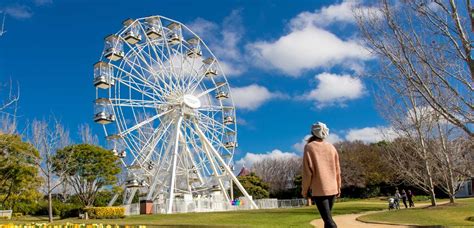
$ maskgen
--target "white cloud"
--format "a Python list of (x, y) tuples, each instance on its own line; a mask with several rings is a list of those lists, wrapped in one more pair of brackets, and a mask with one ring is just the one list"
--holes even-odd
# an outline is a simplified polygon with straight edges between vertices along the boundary
[(275, 92), (270, 92), (266, 87), (260, 86), (256, 84), (250, 84), (252, 85), (241, 87), (235, 87), (231, 88), (231, 93), (236, 107), (241, 109), (252, 110), (256, 109), (266, 102), (275, 99), (280, 98), (284, 98), (285, 96), (279, 93)]
[(326, 26), (333, 23), (338, 22), (345, 22), (354, 23), (355, 19), (352, 11), (354, 7), (358, 6), (359, 1), (351, 0), (347, 0), (338, 4), (332, 5), (316, 10), (313, 12), (305, 12), (301, 13), (291, 20), (290, 23), (291, 27), (296, 28), (303, 28), (311, 25)]
[(369, 52), (355, 40), (342, 40), (334, 34), (329, 31), (313, 26), (309, 26), (303, 29), (294, 31), (281, 37), (275, 41), (264, 41), (258, 42), (248, 45), (248, 49), (252, 57), (257, 61), (257, 65), (263, 68), (277, 69), (292, 76), (297, 77), (302, 71), (319, 68), (325, 68), (344, 63), (362, 60), (366, 60), (370, 58)]
[(383, 140), (387, 140), (390, 141), (396, 138), (396, 134), (394, 130), (390, 127), (383, 127), (379, 126), (377, 127), (369, 127), (358, 129), (350, 129), (346, 136), (346, 140), (351, 141), (362, 141), (368, 143), (373, 143), (378, 142)]
[[(296, 143), (292, 146), (297, 152), (302, 153), (307, 142), (307, 141), (311, 135), (306, 135), (300, 142)], [(339, 142), (344, 140), (338, 136), (338, 135), (334, 133), (330, 133), (328, 137), (324, 140), (333, 144)]]
[(202, 18), (198, 18), (188, 24), (188, 27), (199, 36), (201, 37), (218, 59), (223, 70), (226, 75), (233, 76), (239, 75), (246, 71), (243, 55), (240, 49), (239, 45), (245, 32), (245, 30), (242, 24), (242, 18), (240, 14), (240, 10), (233, 10), (230, 15), (224, 18), (221, 24), (219, 24), (206, 20)]
[(2, 12), (14, 18), (19, 19), (27, 19), (32, 17), (33, 15), (30, 8), (28, 6), (22, 5), (10, 5), (12, 6), (7, 6), (0, 10)]
[(319, 81), (317, 87), (308, 93), (303, 96), (303, 99), (313, 101), (315, 102), (317, 107), (320, 108), (337, 104), (342, 105), (349, 100), (353, 100), (359, 98), (364, 95), (365, 88), (362, 82), (359, 78), (344, 74), (344, 75), (333, 74), (324, 72), (315, 76), (315, 78)]
[(263, 160), (264, 159), (282, 159), (295, 158), (299, 158), (300, 156), (295, 153), (291, 152), (282, 152), (281, 150), (275, 149), (275, 150), (265, 153), (246, 153), (246, 155), (235, 163), (237, 167), (236, 170), (239, 171), (242, 166), (244, 166), (250, 168), (255, 163)]
[(326, 140), (331, 143), (333, 144), (339, 142), (343, 141), (344, 140), (337, 135), (338, 134), (330, 133), (327, 139)]
[(362, 62), (371, 58), (371, 55), (365, 47), (356, 39), (342, 39), (324, 27), (330, 24), (337, 22), (353, 22), (354, 18), (352, 11), (352, 7), (360, 7), (358, 1), (353, 1), (349, 0), (338, 4), (328, 6), (314, 12), (304, 12), (291, 19), (288, 25), (290, 32), (272, 41), (259, 41), (247, 45), (247, 49), (256, 66), (266, 69), (276, 69), (291, 76), (298, 77), (303, 71), (321, 68), (327, 68), (339, 65), (358, 72)]
[(34, 2), (37, 6), (41, 6), (51, 4), (53, 3), (53, 0), (34, 0)]

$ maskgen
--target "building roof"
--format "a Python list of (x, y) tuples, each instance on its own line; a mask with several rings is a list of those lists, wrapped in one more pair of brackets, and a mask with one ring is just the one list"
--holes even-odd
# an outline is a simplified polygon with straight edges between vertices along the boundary
[(245, 176), (250, 175), (250, 171), (251, 170), (247, 169), (244, 165), (237, 176)]

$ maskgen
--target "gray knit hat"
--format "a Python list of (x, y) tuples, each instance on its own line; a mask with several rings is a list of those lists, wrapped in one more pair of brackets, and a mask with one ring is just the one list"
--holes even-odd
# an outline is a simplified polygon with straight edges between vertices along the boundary
[(325, 124), (321, 122), (316, 122), (318, 123), (313, 124), (311, 128), (311, 134), (321, 139), (324, 139), (328, 137), (329, 133), (329, 129)]

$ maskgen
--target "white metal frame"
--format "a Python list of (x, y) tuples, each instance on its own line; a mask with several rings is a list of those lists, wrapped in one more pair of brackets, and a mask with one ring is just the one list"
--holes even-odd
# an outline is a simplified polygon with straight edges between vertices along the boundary
[[(124, 189), (128, 193), (124, 198), (124, 204), (130, 204), (136, 192), (146, 193), (146, 200), (155, 200), (160, 197), (168, 198), (167, 213), (171, 213), (174, 200), (181, 196), (190, 195), (194, 197), (211, 197), (210, 192), (214, 189), (219, 189), (224, 200), (230, 203), (233, 197), (232, 191), (230, 196), (227, 192), (234, 182), (254, 208), (258, 208), (230, 169), (235, 148), (225, 148), (224, 139), (228, 139), (237, 144), (237, 131), (235, 109), (228, 82), (218, 61), (201, 38), (182, 23), (162, 16), (153, 16), (159, 18), (160, 36), (153, 39), (147, 36), (147, 20), (153, 17), (141, 18), (133, 21), (116, 33), (123, 47), (124, 58), (113, 61), (104, 57), (100, 60), (110, 64), (113, 70), (114, 85), (107, 88), (96, 88), (96, 98), (106, 98), (110, 100), (116, 124), (103, 125), (106, 136), (117, 135), (121, 144), (127, 149), (127, 156), (121, 159), (131, 178), (138, 178), (143, 185), (138, 188)], [(132, 26), (140, 32), (141, 40), (130, 45), (123, 37)], [(201, 55), (188, 56), (187, 53), (196, 45), (188, 43), (189, 38), (199, 43)], [(180, 37), (180, 43), (167, 42), (168, 36), (172, 31)], [(190, 105), (184, 100), (185, 95), (199, 101), (197, 106)], [(215, 93), (225, 91), (228, 98), (216, 98)], [(205, 76), (209, 69), (217, 69), (218, 75)], [(234, 121), (230, 124), (224, 122), (229, 113)], [(173, 31), (166, 26), (174, 22)], [(202, 61), (211, 57), (214, 61)], [(109, 203), (113, 204), (117, 197)]]

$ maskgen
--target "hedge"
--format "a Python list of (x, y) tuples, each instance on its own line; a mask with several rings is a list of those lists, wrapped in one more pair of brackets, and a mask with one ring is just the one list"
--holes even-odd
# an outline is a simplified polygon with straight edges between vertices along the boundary
[(84, 209), (86, 213), (88, 213), (89, 218), (96, 219), (109, 219), (124, 218), (125, 216), (125, 209), (122, 207), (90, 207)]

